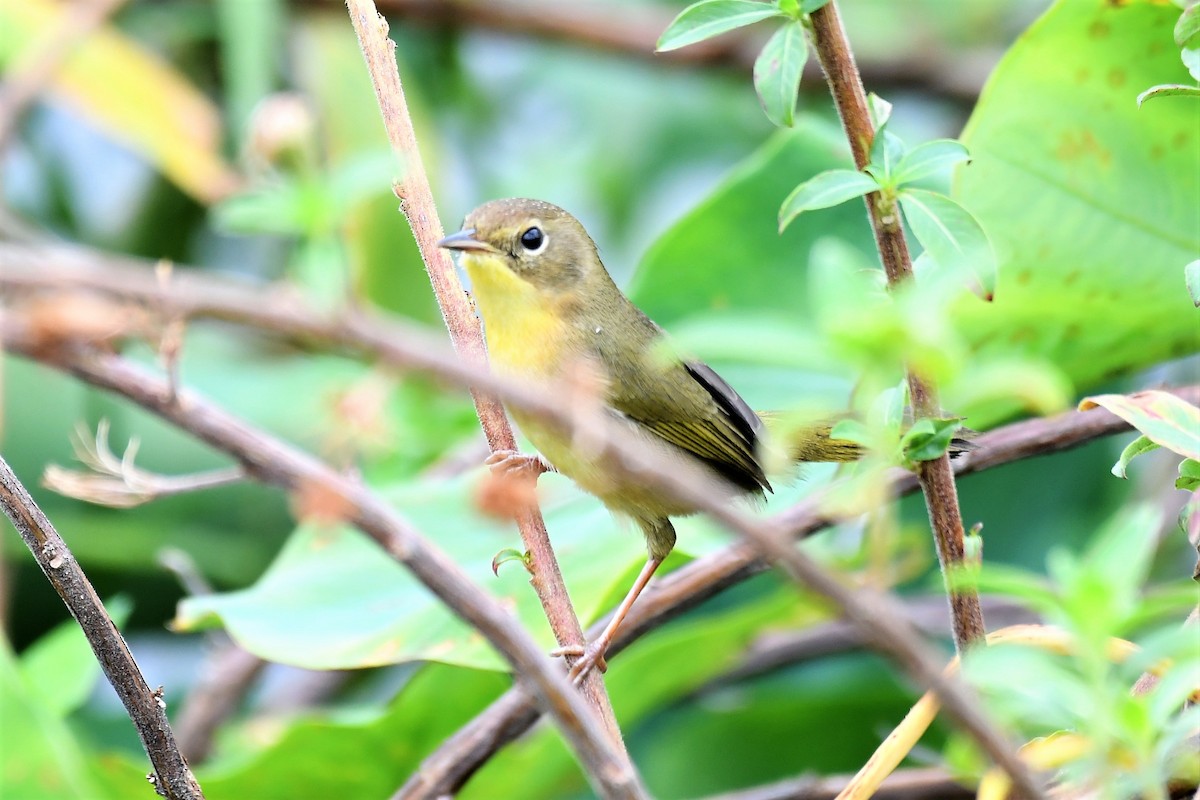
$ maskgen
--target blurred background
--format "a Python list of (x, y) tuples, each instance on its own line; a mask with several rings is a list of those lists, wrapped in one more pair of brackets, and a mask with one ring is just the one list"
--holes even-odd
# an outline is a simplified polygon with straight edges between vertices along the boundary
[[(1036, 132), (987, 115), (980, 94), (997, 64), (1050, 3), (1043, 0), (857, 0), (841, 9), (866, 85), (895, 106), (889, 129), (910, 144), (959, 135), (972, 119), (976, 161), (953, 190), (992, 235), (1001, 275), (995, 312), (958, 297), (917, 319), (946, 336), (927, 343), (910, 313), (872, 327), (840, 293), (877, 259), (859, 203), (805, 217), (779, 238), (774, 213), (791, 187), (822, 169), (850, 164), (824, 84), (810, 58), (792, 131), (773, 127), (751, 88), (751, 64), (771, 30), (752, 27), (692, 48), (654, 55), (654, 43), (683, 3), (429, 0), (381, 0), (444, 227), (451, 232), (478, 203), (505, 195), (545, 198), (581, 218), (618, 283), (686, 346), (711, 362), (758, 408), (863, 409), (900, 375), (897, 353), (881, 353), (880, 342), (903, 340), (945, 380), (948, 408), (980, 430), (1020, 417), (1070, 408), (1083, 394), (1196, 381), (1199, 343), (1175, 257), (1135, 239), (1093, 263), (1093, 252), (1109, 249), (1104, 218), (1081, 220), (1004, 176), (1031, 155), (1002, 149), (1004, 134), (1038, 143)], [(0, 275), (28, 248), (64, 248), (97, 269), (130, 259), (254, 287), (281, 284), (321, 313), (364, 304), (437, 328), (441, 319), (391, 185), (399, 175), (343, 4), (318, 0), (26, 0), (0, 3)], [(507, 686), (496, 658), (394, 566), (351, 532), (297, 527), (285, 496), (248, 482), (123, 509), (100, 507), (42, 489), (38, 478), (51, 463), (78, 469), (71, 441), (91, 441), (102, 419), (117, 455), (135, 438), (139, 467), (176, 475), (226, 465), (228, 460), (131, 405), (26, 360), (3, 359), (3, 454), (65, 537), (102, 596), (123, 610), (125, 632), (151, 686), (166, 685), (173, 714), (227, 646), (217, 627), (272, 664), (242, 661), (248, 692), (216, 735), (200, 777), (210, 797), (381, 796), (395, 789), (428, 751)], [(657, 797), (692, 797), (795, 775), (854, 771), (916, 695), (879, 657), (845, 646), (744, 670), (751, 655), (827, 621), (829, 611), (769, 573), (746, 582), (643, 640), (615, 662), (608, 683), (635, 759)], [(490, 576), (491, 555), (519, 543), (515, 530), (463, 503), (479, 481), (483, 444), (467, 394), (318, 348), (298, 348), (244, 327), (201, 321), (187, 326), (180, 366), (183, 383), (261, 427), (364, 475), (549, 643), (549, 633), (517, 565)], [(1080, 550), (1121, 509), (1140, 502), (1155, 508), (1153, 573), (1165, 580), (1189, 576), (1195, 556), (1175, 520), (1185, 494), (1170, 488), (1177, 460), (1156, 452), (1120, 482), (1108, 470), (1132, 435), (993, 470), (960, 484), (967, 526), (983, 521), (986, 559), (1041, 572), (1052, 549)], [(856, 580), (903, 589), (933, 631), (942, 631), (935, 559), (919, 497), (820, 536), (807, 546)], [(555, 475), (541, 486), (551, 532), (585, 623), (613, 605), (642, 560), (641, 538)], [(86, 673), (79, 702), (58, 717), (81, 776), (38, 796), (126, 796), (111, 787), (144, 767), (135, 735), (110, 688)], [(588, 789), (553, 732), (543, 729), (496, 759), (464, 792), (467, 797), (585, 797)], [(63, 623), (66, 612), (6, 522), (0, 577), (4, 630), (18, 658)], [(1142, 197), (1166, 198), (1162, 229), (1195, 215), (1197, 130), (1172, 108), (1170, 120), (1151, 117), (1180, 160), (1162, 167), (1180, 185), (1129, 187), (1102, 171), (1078, 179), (1119, 200), (1112, 216), (1163, 211)], [(672, 567), (720, 549), (728, 539), (703, 520), (685, 521)], [(768, 507), (782, 509), (834, 475), (815, 466), (783, 485)], [(1065, 243), (1045, 246), (1035, 222), (1005, 230), (1009, 203), (1064, 231)], [(1140, 71), (1105, 90), (1132, 98), (1144, 88)], [(1081, 44), (1078, 59), (1111, 85), (1117, 78)], [(154, 365), (157, 342), (131, 341), (125, 352)], [(1043, 152), (1066, 161), (1073, 139), (1048, 137)], [(1073, 102), (1031, 96), (1031, 118)], [(347, 639), (346, 624), (366, 610), (380, 619)], [(1021, 90), (1019, 85), (991, 87), (993, 112)], [(1013, 63), (1047, 81), (1084, 76)], [(1175, 229), (1172, 248), (1194, 248), (1197, 232)], [(1171, 63), (1169, 12), (1161, 57), (1142, 71)], [(317, 582), (304, 570), (319, 562), (330, 570)], [(938, 732), (922, 757), (937, 760)], [(949, 174), (929, 183), (949, 192)]]

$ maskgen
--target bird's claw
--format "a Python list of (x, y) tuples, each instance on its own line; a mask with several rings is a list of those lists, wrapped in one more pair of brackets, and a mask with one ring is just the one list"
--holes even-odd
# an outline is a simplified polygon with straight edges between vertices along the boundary
[(489, 455), (485, 463), (495, 475), (516, 477), (526, 474), (535, 478), (545, 472), (555, 471), (555, 468), (539, 455), (524, 454), (513, 450), (497, 450)]
[(557, 648), (549, 653), (554, 657), (576, 656), (577, 659), (568, 673), (568, 677), (575, 685), (579, 685), (593, 668), (597, 668), (603, 673), (607, 671), (607, 663), (604, 657), (605, 647), (599, 642), (594, 642), (586, 647), (575, 645), (570, 645)]

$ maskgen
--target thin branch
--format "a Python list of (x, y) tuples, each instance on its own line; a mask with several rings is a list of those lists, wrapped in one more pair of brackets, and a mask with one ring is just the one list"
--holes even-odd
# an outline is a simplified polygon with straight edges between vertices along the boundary
[[(986, 631), (978, 594), (973, 588), (952, 588), (947, 575), (964, 560), (964, 530), (949, 456), (944, 454), (936, 460), (919, 462), (916, 471), (925, 497), (940, 563), (947, 582), (956, 648), (961, 655), (969, 645), (982, 641)], [(832, 1), (811, 15), (813, 45), (826, 76), (858, 169), (866, 168), (875, 132), (868, 111), (865, 92), (839, 15), (836, 0)], [(884, 211), (880, 192), (867, 195), (866, 203), (889, 285), (893, 289), (913, 279), (911, 261), (896, 209)], [(912, 404), (919, 419), (942, 415), (936, 386), (910, 367), (907, 378)]]
[[(42, 480), (43, 485), (60, 494), (87, 502), (117, 508), (132, 508), (158, 498), (230, 485), (245, 480), (245, 472), (238, 466), (217, 469), (184, 475), (168, 476), (140, 469), (134, 463), (138, 447), (136, 438), (130, 441), (123, 455), (118, 458), (108, 446), (109, 422), (101, 419), (94, 437), (84, 428), (77, 429), (73, 447), (77, 457), (90, 471), (85, 472), (66, 469), (52, 463), (45, 468)], [(170, 379), (173, 398), (175, 389), (174, 379)]]
[[(424, 760), (420, 768), (393, 799), (436, 798), (456, 791), (499, 749), (526, 732), (540, 716), (530, 698), (516, 687), (504, 694)], [(652, 584), (626, 621), (608, 653), (613, 657), (642, 636), (725, 590), (767, 569), (767, 564), (752, 547), (741, 543), (694, 561)], [(1107, 411), (1071, 411), (1054, 417), (1022, 421), (981, 435), (976, 441), (978, 448), (954, 460), (958, 475), (967, 475), (1031, 457), (1067, 450), (1105, 436), (1131, 430), (1129, 424)], [(797, 538), (807, 537), (835, 523), (821, 512), (828, 489), (779, 514), (777, 518)], [(920, 489), (914, 475), (897, 469), (889, 474), (889, 496), (904, 496)], [(1173, 391), (1193, 404), (1200, 403), (1200, 385)], [(601, 618), (588, 633), (596, 635), (607, 621)]]
[[(635, 794), (639, 791), (636, 774), (624, 767), (618, 755), (591, 736), (590, 718), (574, 713), (577, 695), (561, 696), (561, 675), (550, 673), (525, 634), (443, 554), (436, 550), (370, 493), (319, 463), (261, 435), (192, 397), (173, 405), (164, 403), (165, 386), (117, 357), (80, 351), (63, 343), (46, 343), (44, 330), (32, 339), (17, 319), (8, 319), (4, 335), (14, 352), (63, 368), (93, 384), (119, 392), (239, 459), (258, 478), (293, 491), (316, 484), (348, 507), (350, 520), (382, 543), (386, 551), (403, 562), (431, 590), (475, 626), (517, 667), (518, 675), (532, 674), (539, 697), (553, 712), (589, 776), (598, 786)], [(942, 676), (938, 657), (926, 649), (890, 599), (874, 590), (853, 590), (802, 552), (792, 548), (789, 530), (774, 520), (756, 519), (728, 503), (738, 492), (701, 466), (654, 451), (604, 414), (586, 420), (563, 399), (571, 395), (477, 371), (477, 367), (457, 361), (440, 365), (444, 374), (502, 396), (573, 436), (584, 436), (597, 447), (596, 456), (617, 474), (665, 492), (705, 513), (746, 539), (768, 559), (776, 561), (790, 577), (829, 599), (848, 619), (860, 626), (873, 645), (896, 661), (919, 685), (933, 689), (948, 712), (1012, 778), (1031, 800), (1041, 796), (1034, 781), (1002, 735), (994, 729), (964, 685)]]
[[(420, 154), (394, 56), (394, 44), (387, 36), (387, 24), (370, 0), (347, 0), (348, 10), (371, 77), (392, 149), (404, 166), (404, 178), (395, 186), (403, 212), (412, 229), (455, 350), (468, 364), (486, 364), (486, 349), (482, 329), (446, 251), (436, 245), (444, 235)], [(568, 593), (540, 511), (534, 506), (517, 514), (517, 524), (528, 558), (531, 582), (560, 647), (580, 648), (584, 645), (583, 632)], [(516, 451), (516, 440), (500, 402), (473, 389), (472, 394), (479, 420), (492, 451)], [(624, 754), (624, 742), (601, 676), (594, 669), (584, 680), (583, 691), (617, 748)], [(577, 657), (568, 657), (569, 666)]]
[(61, 9), (57, 27), (36, 49), (20, 55), (17, 64), (11, 66), (0, 89), (0, 155), (5, 151), (22, 113), (52, 79), (63, 62), (83, 40), (117, 11), (127, 0), (86, 0)]
[(177, 402), (169, 402), (170, 390), (167, 382), (113, 354), (85, 352), (62, 343), (51, 347), (43, 340), (22, 337), (12, 319), (5, 325), (5, 338), (10, 350), (72, 373), (87, 382), (122, 395), (239, 460), (254, 478), (295, 493), (316, 485), (347, 513), (346, 519), (374, 539), (458, 615), (482, 633), (505, 658), (554, 719), (598, 793), (605, 798), (639, 798), (643, 796), (638, 780), (582, 698), (567, 683), (561, 667), (548, 658), (510, 614), (470, 580), (458, 565), (361, 484), (333, 470), (329, 466), (249, 426), (189, 392), (180, 392)]
[[(692, 692), (691, 696), (701, 696), (717, 689), (807, 661), (861, 649), (866, 643), (859, 629), (845, 620), (837, 619), (803, 629), (768, 634), (752, 644), (739, 662), (728, 671), (715, 677)], [(912, 599), (905, 598), (903, 607), (909, 621), (926, 637), (935, 638), (948, 627), (948, 613), (942, 596), (924, 596)], [(1007, 599), (983, 596), (982, 601), (994, 623), (1002, 627), (1015, 624), (1036, 622), (1038, 618), (1025, 607)]]
[[(656, 52), (656, 41), (679, 9), (639, 4), (622, 4), (617, 11), (611, 3), (587, 2), (562, 3), (537, 0), (378, 0), (378, 7), (388, 15), (408, 23), (499, 32), (515, 36), (562, 43), (628, 59), (640, 59), (655, 66), (698, 67), (722, 67), (748, 74), (764, 42), (765, 32), (756, 29), (737, 31), (674, 51)], [(976, 100), (999, 51), (975, 58), (961, 53), (934, 52), (927, 48), (911, 54), (884, 54), (864, 62), (861, 68), (872, 84), (895, 90), (917, 89), (968, 105)], [(818, 65), (808, 64), (803, 77), (806, 85), (815, 86), (823, 82)]]
[[(969, 800), (976, 795), (952, 777), (945, 769), (933, 767), (921, 767), (897, 771), (887, 777), (872, 796), (873, 800)], [(702, 800), (835, 800), (849, 781), (851, 776), (831, 776), (827, 777), (803, 777), (741, 791), (709, 796)]]
[[(457, 382), (477, 381), (496, 391), (504, 391), (503, 383), (490, 376), (475, 375), (469, 367), (448, 360), (441, 346), (409, 328), (412, 339), (381, 336), (389, 326), (313, 320), (291, 308), (264, 301), (260, 293), (255, 311), (244, 306), (244, 292), (214, 285), (197, 294), (191, 313), (241, 321), (288, 336), (371, 353), (397, 365), (424, 369)], [(628, 622), (613, 651), (672, 615), (765, 568), (753, 549), (740, 544), (714, 557), (703, 559), (668, 577), (648, 593)], [(1129, 429), (1119, 418), (1099, 410), (1075, 412), (1049, 420), (1032, 420), (980, 436), (978, 449), (955, 460), (961, 474), (1044, 452), (1053, 452), (1108, 433)], [(478, 725), (472, 736), (456, 737), (455, 742), (469, 742), (476, 752), (490, 752), (506, 740), (496, 730), (522, 730), (537, 717), (524, 700), (509, 700), (509, 713), (492, 715)], [(831, 523), (821, 511), (820, 499), (811, 498), (778, 516), (778, 522), (800, 537)], [(550, 394), (509, 386), (508, 395), (544, 412)], [(99, 280), (101, 290), (120, 295), (129, 294), (129, 275), (109, 276)], [(897, 492), (910, 492), (916, 483), (912, 476), (897, 469), (890, 474)], [(15, 282), (4, 276), (10, 290), (14, 284), (45, 286), (28, 276)], [(224, 288), (231, 302), (215, 303), (214, 288)], [(1188, 397), (1200, 396), (1200, 391), (1193, 387), (1179, 392)], [(479, 765), (467, 759), (466, 775)], [(522, 717), (526, 723), (513, 724), (513, 717)], [(195, 288), (207, 288), (203, 280)]]
[(63, 540), (17, 478), (5, 460), (0, 457), (0, 503), (42, 570), (81, 627), (103, 671), (124, 705), (137, 731), (154, 770), (149, 777), (158, 793), (173, 800), (203, 799), (203, 793), (178, 747), (166, 716), (161, 686), (157, 692), (150, 689), (120, 633), (105, 610), (102, 602)]
[[(225, 631), (217, 629), (204, 635), (209, 650), (198, 672), (199, 676), (184, 699), (177, 720), (178, 740), (180, 748), (190, 762), (200, 764), (209, 758), (218, 727), (232, 715), (268, 662), (239, 647)], [(175, 575), (187, 594), (197, 596), (211, 594), (212, 589), (189, 554), (177, 548), (165, 548), (156, 555), (158, 563)]]

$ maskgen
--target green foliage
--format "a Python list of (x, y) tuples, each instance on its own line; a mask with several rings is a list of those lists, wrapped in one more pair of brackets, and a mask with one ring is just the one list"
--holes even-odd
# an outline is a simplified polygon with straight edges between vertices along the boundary
[(780, 26), (764, 47), (755, 62), (753, 71), (754, 85), (764, 111), (771, 122), (780, 127), (791, 127), (794, 121), (795, 109), (801, 76), (808, 53), (803, 26), (797, 21), (789, 21)]
[[(833, 431), (904, 464), (941, 453), (961, 423), (956, 417), (905, 424), (901, 369), (911, 364), (942, 383), (944, 405), (980, 430), (1021, 410), (1044, 415), (1069, 406), (1082, 390), (1122, 392), (1137, 371), (1198, 350), (1193, 306), (1200, 298), (1197, 252), (1200, 154), (1192, 102), (1133, 103), (1137, 88), (1188, 78), (1172, 46), (1195, 49), (1195, 18), (1152, 3), (1057, 3), (1019, 39), (1012, 6), (972, 0), (851, 3), (841, 10), (861, 64), (1007, 49), (960, 138), (952, 128), (965, 108), (941, 84), (868, 103), (878, 133), (865, 171), (855, 171), (832, 111), (810, 101), (796, 111), (807, 17), (822, 1), (705, 2), (686, 8), (659, 42), (667, 50), (763, 21), (752, 96), (744, 76), (613, 58), (575, 47), (420, 28), (398, 13), (390, 22), (423, 154), (448, 225), (485, 197), (541, 196), (579, 212), (621, 282), (635, 253), (649, 247), (631, 283), (632, 297), (684, 347), (709, 360), (756, 408), (861, 414)], [(140, 240), (156, 193), (118, 192), (111, 163), (132, 159), (143, 183), (163, 173), (210, 209), (150, 231), (195, 261), (299, 285), (334, 314), (352, 300), (438, 323), (418, 253), (388, 188), (397, 173), (344, 11), (270, 3), (133, 4), (54, 79), (59, 105), (37, 111), (9, 155), (41, 183), (16, 208), (70, 208), (34, 221), (85, 243), (106, 209), (119, 236)], [(116, 512), (37, 493), (90, 573), (138, 599), (134, 625), (171, 651), (182, 639), (161, 632), (179, 592), (154, 561), (164, 544), (188, 550), (218, 592), (185, 600), (176, 617), (189, 630), (218, 624), (256, 653), (313, 667), (372, 666), (324, 707), (264, 718), (256, 696), (221, 728), (215, 758), (198, 772), (209, 798), (387, 796), (448, 736), (512, 683), (494, 652), (356, 531), (294, 526), (282, 497), (258, 487), (235, 487)], [(970, 668), (1007, 720), (1027, 737), (1071, 727), (1097, 744), (1071, 775), (1108, 777), (1108, 763), (1134, 763), (1139, 781), (1180, 773), (1179, 740), (1194, 718), (1176, 713), (1195, 661), (1176, 625), (1196, 596), (1192, 587), (1146, 585), (1146, 575), (1180, 575), (1180, 536), (1156, 553), (1151, 515), (1123, 516), (1099, 537), (1094, 530), (1151, 476), (1135, 467), (1125, 483), (1106, 474), (1116, 452), (1102, 444), (989, 472), (960, 484), (964, 514), (987, 525), (983, 585), (1034, 606), (1081, 642), (1070, 657), (996, 647)], [(819, 624), (829, 611), (768, 574), (710, 601), (614, 657), (606, 679), (634, 757), (656, 797), (697, 796), (796, 774), (853, 770), (913, 698), (879, 659), (843, 655), (712, 688), (762, 638)], [(443, 547), (549, 648), (551, 639), (524, 570), (495, 562), (521, 557), (512, 525), (481, 517), (470, 501), (479, 473), (450, 480), (416, 477), (428, 465), (452, 462), (477, 427), (466, 395), (248, 333), (195, 323), (183, 345), (182, 380), (238, 415), (355, 472)], [(0, 794), (28, 797), (126, 798), (148, 770), (140, 753), (118, 752), (109, 731), (129, 722), (85, 693), (96, 677), (94, 662), (64, 631), (44, 639), (37, 576), (13, 537), (19, 657), (0, 653), (0, 707), (5, 737)], [(68, 462), (67, 435), (76, 420), (113, 419), (115, 444), (139, 436), (142, 466), (175, 474), (228, 463), (176, 429), (43, 368), (5, 360), (5, 456), (31, 484), (47, 461)], [(645, 557), (639, 539), (554, 474), (541, 481), (549, 524), (579, 615), (590, 622), (617, 601)], [(803, 544), (826, 561), (882, 586), (911, 579), (933, 561), (925, 530), (911, 537), (903, 519), (926, 516), (916, 502)], [(466, 797), (586, 797), (586, 783), (557, 733), (543, 724), (503, 751), (461, 792)], [(303, 93), (314, 124), (306, 144), (229, 196), (222, 153), (254, 150), (254, 106), (275, 87)], [(918, 285), (888, 294), (859, 197), (870, 193), (907, 223), (917, 251)], [(0, 64), (49, 30), (48, 3), (0, 4)], [(729, 544), (709, 520), (679, 520), (680, 550), (665, 571)], [(1166, 440), (1185, 455), (1188, 418), (1162, 413), (1117, 465)], [(812, 467), (797, 482), (781, 476), (765, 513), (789, 506), (823, 484), (833, 469)], [(1127, 689), (1143, 668), (1169, 655), (1177, 659), (1155, 694), (1131, 699)], [(175, 709), (191, 671), (148, 661)], [(1142, 653), (1118, 666), (1101, 646), (1114, 633), (1135, 638)], [(1040, 565), (1046, 547), (1086, 553), (1051, 557), (1048, 578), (1001, 568), (1004, 562)], [(1200, 460), (1184, 458), (1177, 486), (1200, 487)], [(97, 135), (129, 142), (130, 152), (97, 157)], [(62, 125), (94, 149), (78, 158)], [(150, 365), (155, 356), (137, 343), (128, 352)], [(855, 481), (855, 503), (873, 486)]]
[[(1180, 626), (1179, 621), (1198, 600), (1197, 587), (1191, 581), (1147, 590), (1145, 586), (1154, 550), (1154, 530), (1160, 524), (1159, 513), (1151, 507), (1134, 507), (1110, 522), (1081, 557), (1058, 549), (1048, 561), (1048, 579), (985, 562), (981, 571), (962, 576), (986, 591), (1003, 594), (1026, 604), (1067, 635), (1070, 651), (1066, 655), (1018, 644), (1000, 644), (971, 651), (964, 666), (966, 676), (983, 690), (994, 715), (1022, 728), (1026, 737), (1046, 736), (1055, 729), (1074, 731), (1088, 743), (1082, 755), (1063, 765), (1064, 777), (1080, 785), (1097, 787), (1103, 797), (1166, 797), (1162, 789), (1170, 778), (1194, 770), (1194, 756), (1187, 741), (1200, 717), (1196, 708), (1184, 709), (1200, 664), (1193, 626)], [(1130, 694), (1130, 686), (1148, 669), (1164, 670), (1156, 686), (1148, 692)], [(1132, 638), (1141, 650), (1127, 657), (1110, 643), (1113, 638)]]
[(657, 44), (657, 51), (667, 51), (687, 46), (760, 21), (784, 15), (777, 4), (761, 2), (757, 0), (701, 0), (682, 11), (660, 37)]

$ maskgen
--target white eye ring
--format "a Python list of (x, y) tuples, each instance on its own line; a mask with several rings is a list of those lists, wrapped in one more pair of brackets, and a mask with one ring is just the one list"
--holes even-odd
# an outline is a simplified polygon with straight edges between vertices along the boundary
[(523, 232), (519, 239), (522, 247), (529, 254), (534, 255), (539, 254), (545, 250), (548, 245), (549, 237), (541, 228), (535, 225), (530, 227)]

